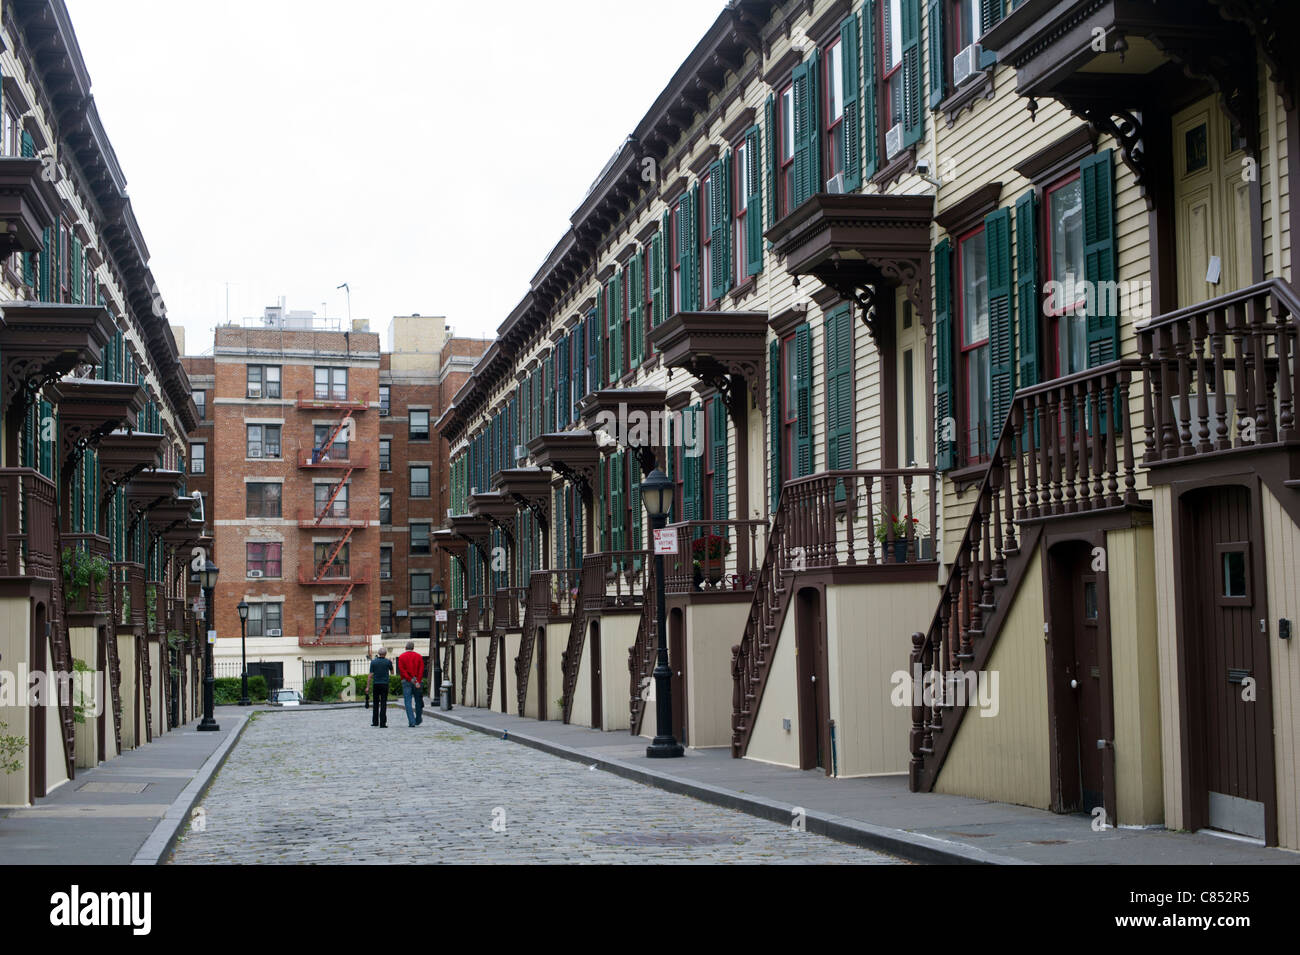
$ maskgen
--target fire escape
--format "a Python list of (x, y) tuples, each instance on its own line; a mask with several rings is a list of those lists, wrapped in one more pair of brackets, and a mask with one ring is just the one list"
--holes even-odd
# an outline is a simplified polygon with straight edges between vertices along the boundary
[(299, 394), (298, 408), (310, 410), (340, 410), (345, 412), (321, 443), (300, 456), (299, 466), (304, 469), (329, 469), (342, 471), (323, 504), (314, 505), (310, 516), (300, 515), (300, 528), (336, 527), (342, 521), (342, 536), (331, 544), (324, 560), (317, 561), (313, 550), (311, 574), (300, 571), (299, 580), (301, 584), (311, 586), (341, 583), (345, 588), (333, 603), (323, 622), (310, 640), (300, 637), (300, 642), (314, 646), (347, 644), (347, 640), (330, 639), (335, 620), (357, 586), (368, 582), (366, 574), (353, 574), (350, 560), (343, 564), (339, 560), (361, 523), (351, 520), (346, 504), (341, 512), (336, 511), (336, 503), (356, 470), (368, 467), (368, 451), (358, 455), (353, 452), (354, 441), (348, 444), (348, 457), (335, 459), (331, 456), (340, 435), (348, 429), (356, 413), (365, 410), (366, 401), (321, 397), (305, 399)]

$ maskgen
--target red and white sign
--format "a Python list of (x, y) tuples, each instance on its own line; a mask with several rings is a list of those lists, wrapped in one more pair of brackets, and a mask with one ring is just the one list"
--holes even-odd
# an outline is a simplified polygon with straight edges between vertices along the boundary
[(654, 554), (659, 555), (675, 555), (679, 554), (677, 530), (673, 528), (654, 529)]
[(437, 610), (435, 613), (435, 618), (436, 622), (443, 623), (447, 622), (447, 610)]

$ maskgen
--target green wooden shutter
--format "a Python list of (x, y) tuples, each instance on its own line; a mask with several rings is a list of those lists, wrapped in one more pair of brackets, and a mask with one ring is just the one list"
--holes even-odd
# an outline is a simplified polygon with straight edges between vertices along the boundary
[(82, 295), (84, 283), (81, 243), (79, 238), (72, 236), (70, 254), (70, 299), (73, 304), (80, 304), (82, 300)]
[[(54, 471), (53, 450), (54, 441), (45, 439), (45, 422), (53, 416), (54, 412), (53, 404), (42, 399), (39, 403), (39, 410), (37, 424), (37, 435), (39, 443), (39, 472), (52, 479), (55, 477)], [(53, 432), (57, 435), (59, 426), (56, 422)]]
[(845, 191), (852, 192), (861, 188), (862, 172), (860, 143), (861, 133), (859, 92), (860, 86), (859, 22), (857, 15), (851, 15), (842, 22), (840, 30), (841, 41), (844, 163)]
[(643, 356), (643, 349), (645, 333), (643, 311), (644, 293), (644, 250), (638, 250), (631, 259), (629, 270), (628, 295), (628, 345), (630, 370), (640, 367)]
[(792, 211), (800, 206), (809, 196), (807, 189), (810, 178), (809, 168), (811, 161), (810, 152), (811, 144), (816, 138), (809, 135), (812, 93), (810, 87), (810, 64), (805, 62), (795, 67), (792, 76), (792, 104), (794, 125), (793, 138), (794, 153), (793, 162), (794, 171), (792, 193), (789, 199), (788, 209)]
[(935, 348), (935, 414), (934, 427), (935, 467), (941, 471), (957, 467), (958, 455), (957, 429), (953, 399), (953, 390), (955, 378), (955, 365), (953, 349), (952, 298), (952, 243), (945, 237), (935, 248), (935, 307), (934, 322)]
[(765, 156), (766, 166), (765, 178), (767, 194), (767, 221), (769, 225), (775, 224), (779, 217), (778, 191), (777, 182), (779, 166), (779, 122), (776, 101), (774, 95), (769, 95), (765, 103), (765, 128), (767, 132)]
[[(985, 33), (1002, 20), (1004, 14), (1005, 0), (981, 0), (980, 12), (981, 16), (981, 34)], [(986, 69), (997, 63), (997, 57), (994, 51), (982, 48), (979, 64), (981, 69)]]
[(1039, 312), (1037, 254), (1037, 202), (1035, 190), (1031, 188), (1018, 199), (1015, 206), (1017, 313), (1019, 336), (1018, 363), (1018, 388), (1025, 388), (1039, 383), (1038, 332)]
[(822, 109), (821, 90), (821, 60), (820, 51), (814, 50), (808, 60), (808, 123), (807, 127), (808, 149), (807, 182), (804, 195), (804, 200), (824, 191), (822, 156), (821, 116)]
[(587, 379), (580, 391), (584, 396), (599, 387), (601, 370), (601, 290), (597, 288), (597, 304), (587, 316), (587, 362), (588, 368)]
[(812, 475), (814, 464), (812, 433), (812, 362), (811, 329), (806, 322), (797, 329), (795, 337), (796, 380), (795, 400), (797, 420), (796, 429), (795, 459), (796, 477)]
[(662, 229), (651, 237), (649, 257), (649, 271), (651, 306), (651, 326), (657, 328), (665, 319), (664, 296), (665, 290), (664, 259), (664, 240), (666, 236), (666, 229)]
[(920, 62), (920, 0), (902, 0), (902, 54), (901, 61), (903, 73), (904, 101), (903, 115), (904, 135), (904, 148), (921, 140), (923, 128), (922, 93), (922, 74)]
[(854, 450), (853, 380), (852, 371), (853, 333), (851, 309), (847, 304), (830, 312), (825, 321), (824, 330), (827, 352), (826, 404), (828, 446), (827, 469), (852, 469)]
[[(641, 494), (641, 475), (636, 465), (637, 459), (635, 453), (625, 451), (629, 481), (629, 499), (628, 512), (630, 536), (629, 549), (636, 551), (644, 549), (643, 527), (644, 523), (644, 515)], [(637, 561), (634, 566), (639, 568), (641, 562)]]
[(867, 0), (863, 10), (864, 24), (862, 50), (864, 82), (860, 97), (863, 134), (863, 152), (862, 157), (863, 179), (868, 179), (877, 172), (879, 158), (878, 141), (879, 143), (877, 96), (876, 47), (876, 0)]
[(623, 347), (622, 295), (623, 271), (621, 270), (609, 281), (607, 293), (608, 372), (608, 383), (612, 385), (618, 382), (623, 373), (622, 359)]
[(691, 267), (690, 246), (690, 201), (691, 193), (690, 189), (678, 199), (676, 234), (677, 262), (679, 271), (680, 291), (679, 309), (684, 312), (693, 311), (690, 292), (690, 271)]
[(711, 452), (714, 474), (714, 480), (712, 500), (712, 519), (716, 521), (726, 520), (729, 516), (729, 476), (728, 457), (727, 408), (721, 396), (716, 396), (711, 400), (710, 411)]
[(722, 298), (731, 287), (730, 277), (731, 213), (730, 188), (731, 153), (728, 149), (722, 159), (713, 163), (710, 169), (710, 181), (708, 219), (710, 242), (710, 298), (714, 300)]
[(626, 451), (616, 453), (610, 456), (610, 505), (612, 517), (612, 549), (616, 551), (626, 550), (625, 523), (625, 471)]
[(1083, 160), (1080, 167), (1084, 218), (1085, 279), (1094, 291), (1094, 306), (1087, 314), (1088, 367), (1095, 367), (1119, 358), (1119, 337), (1118, 318), (1111, 306), (1115, 304), (1115, 296), (1106, 292), (1116, 280), (1115, 227), (1112, 151), (1106, 150)]
[(542, 425), (543, 433), (551, 433), (555, 431), (554, 420), (555, 390), (553, 386), (554, 382), (554, 351), (544, 359), (542, 366), (542, 379), (541, 390), (543, 394), (543, 402)]
[(773, 340), (769, 345), (768, 367), (769, 375), (769, 447), (768, 451), (769, 465), (769, 513), (774, 516), (779, 506), (781, 486), (781, 442), (783, 409), (781, 397), (781, 340)]
[(744, 189), (746, 198), (746, 227), (745, 244), (746, 252), (745, 275), (750, 276), (759, 274), (763, 267), (763, 197), (761, 168), (762, 158), (760, 126), (755, 125), (746, 133), (745, 148), (747, 160), (746, 167), (746, 182), (737, 186)]
[(1012, 278), (1011, 257), (1011, 209), (1001, 208), (985, 216), (989, 297), (989, 312), (991, 408), (987, 450), (990, 454), (994, 452), (1010, 409), (1015, 379), (1015, 343), (1011, 307)]
[(664, 211), (659, 235), (660, 245), (660, 254), (662, 266), (662, 274), (659, 278), (660, 282), (660, 294), (661, 302), (658, 314), (659, 323), (668, 319), (673, 313), (674, 307), (672, 292), (673, 286), (673, 264), (671, 260), (672, 241), (671, 237), (672, 220), (671, 211)]
[(43, 241), (38, 274), (38, 283), (37, 298), (41, 301), (47, 302), (51, 301), (50, 290), (52, 256), (51, 229), (47, 226), (43, 231)]
[(25, 130), (21, 133), (20, 146), (21, 156), (25, 158), (35, 158), (36, 152), (34, 140), (29, 131)]
[[(683, 510), (684, 520), (691, 521), (700, 520), (701, 476), (701, 453), (687, 454), (689, 449), (683, 444)], [(689, 415), (689, 424), (685, 425), (692, 437), (691, 446), (702, 451), (700, 409), (699, 405), (693, 405), (683, 410), (684, 419)]]
[(944, 42), (944, 9), (946, 5), (943, 0), (929, 0), (927, 5), (926, 20), (928, 27), (928, 52), (929, 74), (929, 104), (932, 109), (936, 108), (946, 95), (946, 77), (947, 57)]
[(698, 182), (692, 186), (689, 203), (689, 245), (690, 269), (689, 282), (683, 279), (689, 289), (691, 311), (698, 311), (701, 306), (702, 285), (700, 216), (701, 212), (700, 187)]

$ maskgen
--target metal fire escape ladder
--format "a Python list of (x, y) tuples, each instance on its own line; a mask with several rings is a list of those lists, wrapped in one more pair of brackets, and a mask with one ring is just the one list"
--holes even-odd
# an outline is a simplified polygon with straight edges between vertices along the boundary
[(334, 604), (329, 615), (324, 624), (318, 633), (318, 639), (323, 643), (330, 629), (335, 618), (355, 587), (355, 583), (349, 583), (343, 594)]
[(314, 581), (318, 583), (325, 580), (326, 574), (350, 539), (355, 528), (347, 528), (342, 538), (336, 542), (325, 560), (316, 570)]

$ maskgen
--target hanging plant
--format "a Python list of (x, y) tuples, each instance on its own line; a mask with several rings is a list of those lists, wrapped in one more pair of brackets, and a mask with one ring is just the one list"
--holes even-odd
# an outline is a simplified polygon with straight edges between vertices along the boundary
[(157, 587), (153, 584), (149, 584), (146, 589), (146, 609), (148, 626), (148, 630), (151, 632), (155, 629), (157, 621), (156, 602), (157, 604)]
[(80, 600), (82, 594), (92, 589), (95, 594), (101, 596), (105, 593), (104, 586), (111, 572), (111, 567), (107, 559), (101, 555), (93, 555), (84, 549), (75, 546), (63, 548), (61, 555), (61, 568), (68, 602), (75, 603)]

